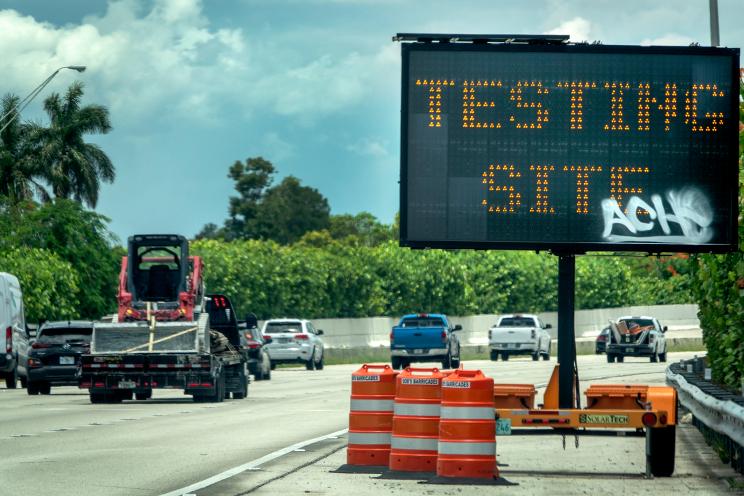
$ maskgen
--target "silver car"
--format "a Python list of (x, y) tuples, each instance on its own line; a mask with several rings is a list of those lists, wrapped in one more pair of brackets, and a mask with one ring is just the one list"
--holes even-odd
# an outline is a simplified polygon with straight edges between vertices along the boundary
[(262, 329), (262, 335), (272, 337), (271, 343), (264, 346), (271, 360), (272, 369), (279, 363), (303, 363), (308, 370), (322, 370), (324, 365), (324, 343), (320, 337), (323, 333), (321, 329), (316, 329), (310, 321), (301, 319), (284, 318), (280, 319), (272, 319), (265, 322)]

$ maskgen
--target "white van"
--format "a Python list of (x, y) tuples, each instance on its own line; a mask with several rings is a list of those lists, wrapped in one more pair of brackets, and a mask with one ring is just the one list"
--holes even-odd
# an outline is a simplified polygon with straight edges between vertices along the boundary
[(18, 376), (18, 358), (19, 350), (24, 351), (28, 344), (21, 288), (17, 278), (11, 274), (0, 272), (0, 377), (5, 378), (6, 388), (16, 388)]

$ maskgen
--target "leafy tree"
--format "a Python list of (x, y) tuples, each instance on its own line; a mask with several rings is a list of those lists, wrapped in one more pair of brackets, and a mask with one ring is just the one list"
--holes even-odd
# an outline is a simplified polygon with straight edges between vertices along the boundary
[[(235, 181), (235, 188), (240, 196), (229, 198), (229, 218), (225, 223), (225, 234), (228, 239), (253, 239), (257, 237), (255, 227), (259, 204), (264, 197), (267, 188), (271, 185), (275, 169), (271, 163), (261, 157), (247, 158), (244, 164), (237, 160), (230, 168), (227, 176)], [(213, 231), (204, 233), (216, 235), (218, 231)]]
[(293, 243), (301, 238), (306, 232), (328, 228), (330, 224), (330, 209), (327, 199), (314, 188), (303, 186), (295, 176), (286, 176), (279, 185), (268, 189), (263, 199), (258, 205), (256, 216), (256, 232), (260, 238), (271, 239), (283, 244)]
[(113, 247), (117, 239), (107, 229), (108, 218), (94, 212), (86, 210), (77, 201), (58, 199), (55, 201), (37, 206), (32, 205), (25, 209), (6, 210), (0, 217), (0, 221), (5, 229), (0, 236), (0, 251), (8, 251), (21, 247), (47, 250), (69, 264), (77, 275), (77, 281), (80, 291), (77, 295), (78, 305), (75, 315), (85, 318), (98, 318), (114, 309), (116, 305), (115, 297), (118, 286), (118, 270), (123, 249)]
[[(28, 154), (27, 144), (28, 126), (22, 125), (17, 118), (10, 122), (0, 135), (0, 195), (7, 197), (13, 203), (24, 200), (32, 200), (35, 194), (39, 195), (42, 199), (48, 199), (49, 195), (39, 181), (40, 171), (38, 164), (31, 160)], [(18, 106), (20, 99), (14, 95), (8, 94), (3, 97), (0, 111), (1, 115), (6, 115)], [(9, 121), (5, 120), (1, 125), (5, 125)]]
[(63, 98), (55, 92), (44, 100), (44, 108), (50, 120), (49, 128), (33, 123), (29, 128), (29, 142), (34, 155), (33, 159), (42, 169), (42, 173), (57, 198), (74, 199), (93, 207), (97, 204), (101, 181), (112, 183), (115, 177), (115, 169), (110, 159), (98, 145), (84, 142), (86, 134), (107, 134), (111, 129), (108, 109), (100, 105), (92, 105), (80, 106), (83, 95), (83, 83), (75, 82), (69, 88)]
[(391, 227), (380, 223), (375, 216), (367, 212), (361, 212), (355, 215), (348, 214), (334, 215), (330, 216), (330, 223), (329, 232), (332, 238), (339, 240), (346, 240), (353, 243), (368, 246), (375, 246), (389, 240), (394, 239), (392, 235)]

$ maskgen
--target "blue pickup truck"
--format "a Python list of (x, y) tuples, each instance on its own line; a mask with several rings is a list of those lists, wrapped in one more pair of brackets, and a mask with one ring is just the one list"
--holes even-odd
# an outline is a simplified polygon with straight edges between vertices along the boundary
[(442, 314), (410, 314), (402, 317), (398, 325), (392, 328), (390, 336), (391, 361), (394, 369), (406, 368), (413, 362), (441, 362), (443, 369), (458, 368), (460, 361), (460, 345), (456, 332), (463, 328), (459, 325), (451, 326), (446, 316)]

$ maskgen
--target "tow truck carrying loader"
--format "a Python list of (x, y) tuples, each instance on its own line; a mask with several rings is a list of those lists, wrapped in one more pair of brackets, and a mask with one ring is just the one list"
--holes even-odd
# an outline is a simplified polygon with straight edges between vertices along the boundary
[(90, 353), (81, 358), (80, 387), (89, 389), (91, 403), (117, 402), (134, 397), (139, 400), (148, 399), (156, 388), (182, 389), (196, 401), (221, 401), (231, 393), (236, 400), (247, 397), (248, 378), (245, 357), (240, 348), (239, 334), (222, 326), (219, 332), (210, 329), (210, 313), (226, 311), (206, 296), (202, 277), (203, 265), (200, 257), (189, 255), (187, 238), (177, 235), (136, 235), (129, 238), (127, 255), (123, 257), (119, 279), (118, 310), (111, 323), (94, 323)]

